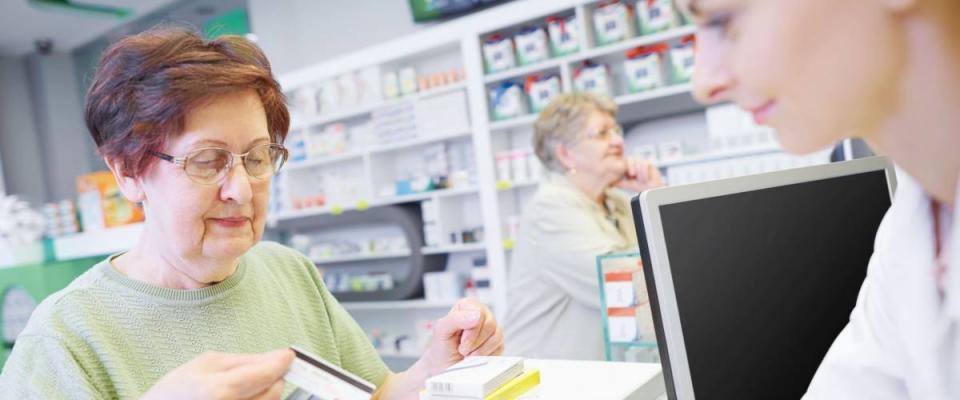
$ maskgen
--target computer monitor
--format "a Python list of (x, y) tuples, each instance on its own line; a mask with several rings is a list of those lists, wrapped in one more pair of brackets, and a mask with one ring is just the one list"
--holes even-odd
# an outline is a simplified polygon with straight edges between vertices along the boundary
[(848, 321), (864, 279), (878, 226), (890, 205), (895, 184), (895, 169), (885, 158), (870, 158), (696, 184), (650, 190), (633, 199), (632, 203), (668, 397), (672, 399), (800, 399), (828, 349)]

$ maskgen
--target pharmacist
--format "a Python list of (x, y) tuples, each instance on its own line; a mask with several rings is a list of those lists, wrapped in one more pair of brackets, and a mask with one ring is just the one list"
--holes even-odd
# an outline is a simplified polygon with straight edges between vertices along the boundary
[(617, 107), (609, 98), (585, 93), (560, 95), (542, 111), (535, 125), (534, 142), (535, 151), (548, 173), (523, 212), (508, 279), (509, 313), (504, 322), (506, 334), (505, 354), (537, 358), (603, 360), (602, 319), (596, 265), (596, 256), (613, 252), (636, 252), (637, 240), (627, 195), (619, 189), (636, 192), (663, 185), (658, 169), (647, 161), (625, 159), (622, 132), (616, 121)]
[(752, 113), (756, 121), (777, 128), (783, 147), (794, 153), (808, 153), (849, 137), (861, 137), (876, 151), (889, 157), (902, 169), (894, 202), (880, 226), (867, 275), (849, 322), (828, 352), (807, 391), (807, 399), (960, 399), (960, 224), (956, 224), (960, 170), (960, 56), (960, 2), (953, 0), (840, 1), (830, 0), (691, 0), (682, 2), (695, 15), (699, 26), (695, 83), (697, 98), (707, 102), (731, 100)]
[(142, 235), (130, 251), (109, 257), (40, 304), (18, 339), (0, 378), (0, 397), (14, 399), (105, 398), (277, 398), (284, 389), (283, 376), (294, 357), (290, 350), (267, 351), (297, 345), (377, 385), (380, 398), (415, 398), (426, 379), (470, 354), (499, 354), (503, 338), (489, 310), (474, 301), (462, 301), (435, 324), (433, 340), (423, 357), (404, 373), (390, 373), (357, 324), (326, 289), (314, 264), (299, 252), (274, 243), (258, 243), (264, 230), (270, 179), (287, 157), (282, 145), (290, 120), (280, 88), (259, 48), (241, 37), (223, 37), (207, 43), (192, 32), (160, 29), (122, 39), (105, 51), (87, 96), (85, 114), (88, 127), (126, 198), (143, 204), (146, 220)]

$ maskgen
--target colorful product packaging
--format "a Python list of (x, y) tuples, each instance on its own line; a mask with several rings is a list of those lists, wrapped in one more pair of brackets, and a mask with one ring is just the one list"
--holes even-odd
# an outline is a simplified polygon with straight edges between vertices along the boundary
[(692, 79), (694, 71), (695, 47), (695, 35), (690, 35), (683, 38), (680, 43), (672, 47), (670, 51), (670, 58), (671, 72), (673, 83), (684, 83), (688, 82)]
[(617, 0), (613, 1), (604, 1), (598, 4), (593, 13), (596, 46), (601, 46), (625, 40), (634, 36), (636, 31), (635, 22), (632, 8), (622, 1)]
[(499, 86), (490, 90), (491, 106), (493, 113), (493, 117), (498, 120), (511, 118), (526, 114), (528, 113), (527, 102), (521, 85), (512, 81), (506, 81)]
[(551, 101), (561, 93), (561, 85), (559, 76), (552, 74), (550, 75), (532, 75), (527, 78), (525, 85), (526, 92), (530, 102), (531, 111), (538, 114)]
[(639, 0), (636, 5), (637, 9), (638, 23), (641, 36), (664, 31), (678, 26), (678, 16), (672, 4), (672, 0)]
[(532, 26), (524, 27), (524, 28), (514, 36), (514, 41), (516, 45), (517, 57), (520, 65), (526, 65), (549, 59), (549, 51), (547, 41), (547, 35), (542, 28)]
[(629, 89), (631, 93), (636, 93), (653, 89), (662, 86), (664, 81), (662, 71), (662, 57), (669, 49), (668, 45), (662, 43), (653, 45), (635, 48), (626, 52), (625, 54), (627, 58), (624, 62), (624, 73), (627, 79)]
[(587, 60), (575, 71), (574, 80), (574, 85), (576, 90), (582, 92), (589, 92), (605, 96), (612, 96), (612, 86), (609, 72), (606, 66), (602, 64), (596, 64)]
[(493, 34), (484, 41), (483, 50), (485, 69), (487, 73), (493, 73), (502, 71), (514, 67), (516, 64), (514, 56), (514, 45), (512, 40), (499, 34)]
[(121, 192), (111, 172), (107, 171), (99, 171), (77, 177), (78, 205), (84, 230), (88, 231), (114, 227), (143, 221), (144, 217), (142, 209), (125, 198)]
[(579, 24), (574, 15), (567, 18), (556, 16), (546, 18), (547, 28), (552, 54), (557, 57), (568, 55), (579, 51), (580, 47), (579, 41), (580, 31)]

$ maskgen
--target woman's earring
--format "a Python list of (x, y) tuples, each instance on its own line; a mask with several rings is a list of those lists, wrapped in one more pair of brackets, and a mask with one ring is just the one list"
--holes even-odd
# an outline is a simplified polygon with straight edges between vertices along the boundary
[(568, 169), (567, 172), (568, 175), (576, 175), (577, 173), (577, 171), (575, 167), (572, 167)]

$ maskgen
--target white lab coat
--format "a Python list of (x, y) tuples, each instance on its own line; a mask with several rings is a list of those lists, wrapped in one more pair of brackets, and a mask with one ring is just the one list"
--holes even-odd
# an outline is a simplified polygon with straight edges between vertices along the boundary
[(923, 400), (960, 399), (960, 231), (960, 225), (951, 221), (959, 210), (941, 207), (941, 234), (948, 267), (944, 280), (945, 296), (942, 302), (936, 285), (934, 251), (934, 229), (929, 197), (916, 181), (901, 172), (893, 204), (880, 225), (867, 275), (849, 322), (832, 345), (810, 385), (804, 399), (919, 399)]

